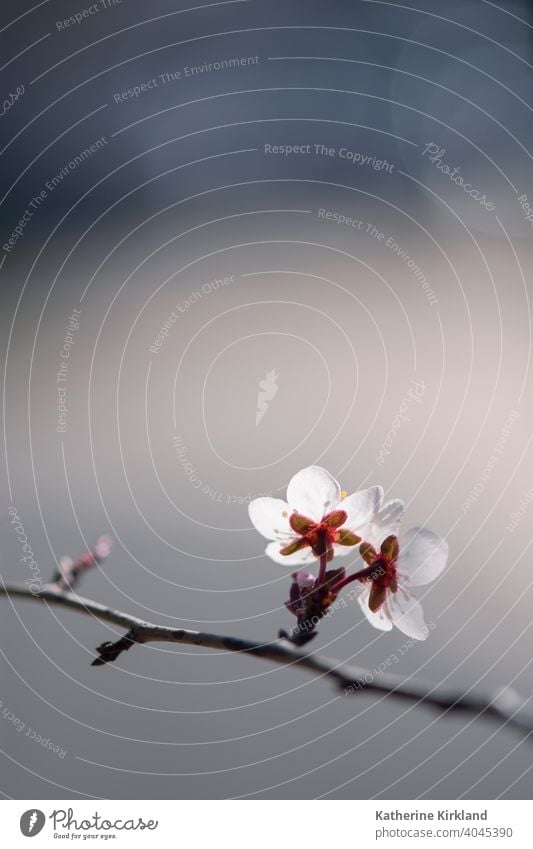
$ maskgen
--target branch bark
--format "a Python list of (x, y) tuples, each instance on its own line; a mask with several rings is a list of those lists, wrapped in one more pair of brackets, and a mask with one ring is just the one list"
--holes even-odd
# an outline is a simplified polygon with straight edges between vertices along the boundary
[(4, 585), (0, 587), (0, 596), (34, 600), (84, 613), (126, 629), (125, 635), (115, 642), (102, 643), (97, 650), (98, 654), (92, 665), (98, 666), (113, 662), (125, 651), (136, 645), (152, 642), (165, 642), (192, 645), (218, 650), (240, 653), (267, 660), (280, 665), (301, 667), (319, 676), (325, 676), (348, 695), (361, 691), (385, 694), (454, 715), (459, 712), (477, 716), (490, 716), (521, 731), (533, 740), (533, 712), (515, 690), (505, 687), (493, 692), (464, 692), (457, 689), (432, 685), (423, 681), (386, 672), (378, 677), (363, 668), (343, 665), (340, 661), (315, 653), (309, 654), (298, 649), (286, 638), (264, 643), (233, 637), (149, 623), (79, 595), (57, 583), (46, 584), (38, 593), (33, 593), (22, 585)]

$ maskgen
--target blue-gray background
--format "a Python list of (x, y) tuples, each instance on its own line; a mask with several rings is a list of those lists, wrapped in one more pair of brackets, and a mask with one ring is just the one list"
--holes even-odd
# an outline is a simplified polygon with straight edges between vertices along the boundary
[[(10, 251), (2, 247), (0, 324), (5, 362), (0, 565), (3, 581), (30, 578), (8, 511), (15, 506), (45, 580), (62, 554), (75, 554), (104, 531), (116, 539), (111, 559), (85, 579), (82, 593), (151, 620), (268, 640), (288, 621), (288, 572), (263, 556), (264, 542), (249, 525), (245, 502), (257, 492), (280, 495), (293, 472), (314, 462), (330, 468), (348, 492), (374, 482), (407, 502), (407, 524), (426, 524), (449, 538), (450, 567), (422, 596), (431, 637), (408, 649), (400, 632), (374, 632), (353, 603), (326, 620), (314, 645), (341, 660), (460, 686), (489, 689), (511, 684), (531, 699), (531, 525), (532, 517), (530, 344), (531, 226), (518, 198), (532, 200), (531, 5), (517, 3), (262, 0), (201, 4), (124, 0), (66, 27), (57, 24), (90, 8), (87, 2), (24, 2), (2, 6), (1, 135), (1, 241), (4, 246), (35, 195), (46, 192)], [(0, 623), (2, 793), (13, 798), (370, 798), (526, 798), (531, 795), (531, 745), (509, 729), (362, 694), (340, 697), (326, 681), (243, 657), (156, 644), (133, 650), (105, 669), (91, 668), (95, 646), (119, 632), (87, 617), (22, 601), (2, 600)], [(57, 381), (68, 318), (81, 309), (68, 364), (66, 431), (58, 434)], [(488, 209), (458, 186), (423, 152), (432, 143), (493, 208)], [(279, 389), (262, 421), (256, 426), (258, 384), (274, 369)], [(186, 76), (184, 68), (252, 56), (253, 63)], [(266, 154), (265, 145), (310, 145), (310, 154)], [(149, 351), (172, 311), (179, 314), (156, 354)], [(61, 758), (25, 734), (29, 728), (66, 752)], [(155, 78), (157, 84), (119, 103), (115, 96)], [(358, 228), (326, 220), (320, 209), (358, 220)], [(100, 148), (71, 167), (75, 157), (103, 136)], [(414, 381), (423, 386), (421, 401), (405, 400)], [(339, 154), (342, 147), (359, 155), (354, 164)], [(51, 191), (45, 185), (63, 169), (64, 176)], [(334, 150), (332, 155), (315, 155), (315, 144)], [(392, 165), (374, 169), (365, 155)], [(160, 75), (182, 73), (163, 85)]]

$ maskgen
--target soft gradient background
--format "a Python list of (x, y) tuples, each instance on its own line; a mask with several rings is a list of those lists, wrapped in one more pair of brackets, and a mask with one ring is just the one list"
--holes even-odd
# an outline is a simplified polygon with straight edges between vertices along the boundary
[[(81, 593), (151, 620), (269, 641), (288, 621), (288, 572), (263, 556), (265, 541), (250, 527), (245, 503), (257, 493), (281, 494), (294, 471), (316, 462), (332, 470), (347, 491), (377, 483), (407, 503), (407, 524), (426, 524), (450, 540), (448, 571), (422, 592), (431, 638), (406, 650), (402, 634), (374, 632), (353, 603), (324, 622), (312, 647), (349, 662), (469, 688), (517, 687), (528, 701), (533, 697), (531, 528), (533, 509), (530, 301), (533, 232), (517, 200), (524, 192), (533, 206), (530, 5), (524, 2), (340, 2), (257, 0), (206, 4), (129, 0), (60, 31), (55, 23), (90, 5), (46, 0), (34, 8), (26, 1), (1, 11), (3, 97), (24, 85), (24, 93), (2, 117), (1, 241), (4, 245), (34, 195), (81, 151), (103, 135), (108, 142), (49, 192), (10, 253), (2, 249), (0, 323), (5, 364), (0, 567), (4, 582), (30, 578), (7, 510), (15, 504), (45, 580), (62, 554), (75, 554), (106, 531), (116, 539), (112, 557), (85, 579)], [(120, 632), (87, 617), (23, 601), (2, 600), (0, 618), (2, 711), (15, 714), (25, 730), (1, 716), (2, 795), (15, 798), (529, 798), (532, 791), (532, 743), (488, 720), (436, 715), (426, 708), (367, 695), (339, 696), (327, 682), (248, 658), (158, 644), (133, 649), (111, 667), (91, 668), (95, 646)], [(118, 104), (113, 95), (184, 67), (252, 55), (260, 63), (178, 79)], [(82, 310), (68, 364), (66, 433), (57, 433), (57, 378), (68, 319), (74, 309)], [(423, 152), (430, 142), (496, 207), (490, 212), (438, 170)], [(258, 383), (275, 369), (279, 391), (256, 427)], [(351, 163), (337, 154), (342, 147), (392, 164), (391, 171)], [(265, 155), (264, 145), (312, 145), (310, 155)], [(424, 385), (420, 402), (409, 399), (405, 421), (393, 423), (414, 381)], [(67, 751), (61, 758), (25, 736), (29, 727)], [(389, 236), (415, 262), (434, 294), (387, 244)], [(180, 313), (157, 354), (149, 351), (171, 311)], [(321, 208), (361, 221), (357, 229), (320, 218)], [(314, 155), (315, 143), (335, 149), (332, 156)], [(377, 458), (392, 428), (390, 453)]]

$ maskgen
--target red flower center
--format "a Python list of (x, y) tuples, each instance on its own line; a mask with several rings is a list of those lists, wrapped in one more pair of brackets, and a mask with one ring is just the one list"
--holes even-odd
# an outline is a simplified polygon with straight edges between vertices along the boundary
[(394, 593), (398, 591), (397, 570), (397, 559), (399, 555), (399, 545), (396, 536), (390, 536), (382, 543), (379, 555), (371, 545), (364, 543), (360, 548), (360, 552), (363, 558), (369, 565), (359, 579), (362, 582), (372, 582), (369, 600), (369, 608), (376, 613), (382, 606), (386, 600), (388, 590)]
[(370, 577), (374, 585), (385, 590), (389, 589), (393, 592), (397, 592), (397, 575), (396, 560), (389, 560), (383, 557), (378, 557), (373, 566), (373, 571)]
[(289, 522), (292, 529), (299, 537), (281, 549), (281, 554), (289, 555), (305, 547), (310, 547), (317, 558), (328, 555), (328, 560), (333, 556), (333, 544), (346, 545), (355, 545), (360, 542), (360, 537), (341, 527), (346, 522), (348, 517), (346, 512), (342, 510), (336, 510), (323, 516), (319, 523), (295, 512), (291, 515)]

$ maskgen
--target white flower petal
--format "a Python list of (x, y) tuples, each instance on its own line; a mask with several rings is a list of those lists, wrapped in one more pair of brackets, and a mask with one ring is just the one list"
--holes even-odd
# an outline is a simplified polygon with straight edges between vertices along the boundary
[(407, 636), (419, 640), (423, 640), (427, 639), (429, 630), (425, 622), (422, 606), (410, 593), (400, 587), (397, 592), (388, 594), (388, 605), (392, 619), (394, 625)]
[(307, 546), (292, 554), (288, 555), (282, 555), (279, 548), (283, 547), (283, 543), (276, 541), (268, 544), (264, 552), (274, 561), (286, 567), (293, 568), (302, 565), (316, 562), (316, 558), (313, 553), (311, 548)]
[(369, 600), (371, 585), (369, 582), (359, 586), (358, 591), (357, 599), (368, 621), (376, 628), (383, 631), (390, 631), (393, 627), (386, 601), (377, 612), (371, 611), (369, 607)]
[(381, 544), (388, 536), (393, 535), (397, 536), (399, 532), (400, 524), (404, 511), (404, 504), (401, 500), (395, 499), (384, 504), (377, 512), (372, 522), (367, 526), (366, 531), (365, 540), (379, 550)]
[(312, 466), (298, 472), (290, 481), (287, 490), (287, 500), (291, 509), (317, 522), (321, 520), (323, 516), (337, 508), (341, 497), (341, 490), (337, 481), (324, 468), (317, 466)]
[(290, 527), (289, 520), (290, 510), (288, 505), (284, 500), (268, 497), (260, 497), (250, 502), (248, 510), (250, 518), (255, 528), (266, 538), (270, 540), (289, 540), (296, 536)]
[(398, 535), (402, 518), (405, 511), (405, 506), (403, 501), (399, 499), (394, 499), (384, 504), (380, 510), (377, 517), (377, 522), (386, 534), (386, 536), (391, 534)]
[[(338, 507), (346, 512), (348, 517), (343, 526), (353, 532), (359, 535), (374, 521), (375, 517), (381, 506), (383, 495), (383, 489), (379, 486), (375, 486), (370, 488), (353, 493), (342, 500)], [(365, 535), (364, 540), (368, 539)]]
[(425, 528), (413, 528), (400, 536), (400, 552), (397, 563), (397, 568), (406, 586), (421, 586), (427, 584), (436, 579), (443, 570), (446, 564), (448, 555), (448, 545), (446, 541), (436, 534)]
[(354, 566), (357, 570), (365, 567), (365, 563), (359, 555), (359, 545), (351, 546), (345, 546), (334, 543), (333, 548), (335, 557), (351, 555), (354, 559)]

